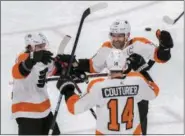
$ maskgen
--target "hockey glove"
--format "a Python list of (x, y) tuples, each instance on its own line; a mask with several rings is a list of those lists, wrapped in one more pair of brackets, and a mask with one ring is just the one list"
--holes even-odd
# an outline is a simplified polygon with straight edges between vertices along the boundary
[[(67, 68), (68, 68), (69, 62), (71, 58), (71, 55), (66, 54), (60, 55), (59, 54), (55, 57), (54, 62), (54, 64), (57, 70), (57, 71), (56, 75), (57, 74), (65, 73)], [(74, 55), (73, 63), (72, 65), (71, 72), (73, 69), (73, 65), (75, 66), (78, 65), (77, 61)]]
[(173, 45), (173, 40), (170, 33), (168, 31), (162, 30), (161, 33), (159, 29), (158, 31), (157, 29), (156, 34), (159, 40), (159, 48), (164, 49), (168, 49), (173, 48), (174, 44)]
[(131, 54), (129, 57), (128, 59), (127, 57), (127, 63), (129, 68), (134, 70), (135, 71), (139, 69), (139, 68), (145, 64), (146, 64), (145, 60), (144, 59), (141, 55), (137, 54), (133, 53), (135, 54)]
[[(67, 54), (61, 54), (63, 55), (58, 54), (55, 58), (55, 60), (61, 62), (69, 64), (71, 57), (71, 55)], [(77, 62), (76, 57), (77, 56), (74, 56), (73, 60), (72, 64), (73, 63)]]
[(170, 60), (171, 56), (170, 49), (173, 48), (174, 44), (173, 45), (173, 40), (169, 32), (162, 30), (164, 31), (160, 31), (159, 28), (156, 32), (156, 34), (159, 40), (159, 46), (157, 50), (157, 55), (158, 59), (163, 61), (165, 62), (169, 60)]
[(34, 63), (41, 62), (46, 65), (52, 61), (52, 55), (54, 54), (49, 51), (44, 50), (40, 50), (40, 51), (31, 52), (30, 55), (30, 60), (31, 58)]
[[(69, 64), (71, 57), (71, 55), (65, 54), (62, 55), (58, 54), (55, 58), (55, 65), (57, 69), (66, 68)], [(73, 63), (74, 67), (76, 63), (77, 66), (77, 61), (75, 57), (74, 55)]]
[(74, 93), (74, 89), (75, 89), (74, 83), (70, 80), (70, 77), (68, 77), (64, 76), (60, 78), (57, 82), (56, 86), (59, 90), (61, 94), (66, 95), (69, 93)]
[(52, 61), (52, 57), (51, 56), (53, 55), (50, 51), (42, 50), (41, 51), (37, 51), (33, 52), (30, 53), (28, 58), (22, 63), (23, 67), (28, 71), (30, 71), (34, 65), (38, 62), (41, 62), (46, 65)]

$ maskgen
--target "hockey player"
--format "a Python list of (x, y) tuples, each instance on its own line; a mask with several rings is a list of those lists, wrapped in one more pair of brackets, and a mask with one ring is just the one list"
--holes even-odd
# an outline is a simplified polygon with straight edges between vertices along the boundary
[[(80, 98), (74, 91), (74, 84), (70, 81), (70, 77), (64, 77), (58, 80), (57, 87), (60, 91), (65, 97), (66, 102), (68, 109), (72, 114), (76, 114), (84, 112), (95, 106), (96, 106), (97, 119), (96, 124), (96, 134), (107, 134), (112, 135), (117, 134), (121, 135), (122, 134), (141, 134), (141, 127), (140, 123), (137, 103), (143, 100), (150, 100), (155, 98), (159, 94), (159, 89), (157, 85), (153, 82), (148, 80), (141, 74), (136, 72), (132, 72), (128, 71), (128, 68), (138, 68), (144, 64), (145, 64), (145, 60), (141, 56), (137, 54), (133, 54), (126, 60), (125, 56), (121, 50), (113, 49), (108, 56), (105, 62), (109, 71), (110, 71), (110, 75), (108, 79), (103, 78), (99, 79), (95, 82), (91, 82), (88, 87), (88, 93)], [(123, 71), (128, 72), (125, 78), (123, 75)]]
[[(14, 84), (12, 94), (12, 116), (16, 119), (18, 126), (18, 135), (47, 135), (49, 131), (53, 117), (51, 110), (51, 106), (46, 87), (45, 83), (45, 79), (49, 72), (53, 68), (52, 57), (52, 53), (47, 50), (48, 42), (45, 36), (41, 33), (32, 33), (25, 36), (26, 47), (26, 51), (20, 54), (17, 59), (15, 64), (12, 69), (12, 75), (14, 79)], [(60, 131), (58, 127), (57, 123), (56, 123), (53, 134), (60, 134)], [(56, 60), (54, 64), (58, 64)]]
[[(88, 59), (79, 59), (78, 62), (78, 66), (76, 69), (87, 72), (94, 73), (98, 73), (102, 71), (103, 69), (107, 67), (105, 64), (105, 60), (112, 49), (112, 48), (121, 49), (127, 57), (134, 53), (140, 54), (144, 58), (147, 63), (148, 67), (145, 67), (140, 73), (146, 78), (151, 81), (153, 81), (147, 71), (152, 67), (155, 62), (162, 63), (164, 63), (168, 61), (171, 57), (171, 48), (173, 48), (173, 41), (171, 36), (170, 33), (164, 30), (160, 32), (160, 30), (156, 31), (157, 38), (159, 39), (159, 46), (155, 46), (152, 42), (147, 39), (143, 37), (136, 37), (131, 39), (130, 37), (130, 33), (131, 29), (129, 22), (125, 20), (118, 20), (114, 22), (113, 23), (110, 28), (110, 34), (109, 32), (110, 41), (104, 42), (100, 49), (98, 51), (92, 58)], [(143, 134), (146, 135), (147, 133), (147, 122), (148, 104), (149, 106), (148, 101), (143, 100), (139, 103), (138, 104), (140, 113), (142, 129)], [(133, 68), (134, 71), (137, 68)]]

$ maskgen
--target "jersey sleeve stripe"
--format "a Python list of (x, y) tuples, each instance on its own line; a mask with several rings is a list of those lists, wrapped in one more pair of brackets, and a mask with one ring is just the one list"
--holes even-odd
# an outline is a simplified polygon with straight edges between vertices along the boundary
[(73, 114), (75, 114), (75, 106), (74, 108), (75, 103), (81, 98), (77, 95), (75, 94), (73, 95), (68, 99), (66, 103), (68, 108), (68, 111), (72, 113)]
[(19, 63), (17, 64), (16, 64), (13, 66), (12, 73), (13, 78), (18, 79), (22, 79), (26, 77), (24, 76), (20, 73), (19, 68), (20, 63)]
[(21, 63), (23, 61), (27, 59), (29, 55), (26, 53), (24, 53), (20, 55), (19, 56), (15, 65), (13, 66), (12, 71), (12, 76), (16, 79), (22, 79), (26, 77), (20, 73), (19, 66)]
[(12, 105), (12, 113), (19, 112), (43, 112), (50, 108), (51, 104), (50, 106), (50, 102), (48, 98), (47, 100), (46, 100), (43, 102), (39, 103), (35, 103), (23, 102), (17, 103)]
[(143, 43), (148, 44), (153, 43), (147, 39), (143, 37), (136, 37), (131, 40), (131, 44), (132, 44), (138, 41)]
[(27, 53), (24, 53), (20, 54), (17, 61), (18, 61), (18, 63), (23, 61), (27, 59), (29, 56), (29, 54)]
[(89, 93), (91, 89), (96, 83), (101, 82), (105, 80), (104, 78), (100, 78), (93, 80), (88, 84), (87, 91)]

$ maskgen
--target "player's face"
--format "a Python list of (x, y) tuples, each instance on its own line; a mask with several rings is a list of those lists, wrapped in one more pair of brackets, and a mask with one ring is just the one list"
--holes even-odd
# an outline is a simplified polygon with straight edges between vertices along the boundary
[(45, 50), (46, 48), (46, 44), (38, 44), (40, 45), (35, 45), (35, 51)]
[(123, 49), (125, 45), (126, 39), (125, 38), (125, 34), (115, 34), (111, 33), (110, 35), (112, 43), (113, 46), (117, 49)]

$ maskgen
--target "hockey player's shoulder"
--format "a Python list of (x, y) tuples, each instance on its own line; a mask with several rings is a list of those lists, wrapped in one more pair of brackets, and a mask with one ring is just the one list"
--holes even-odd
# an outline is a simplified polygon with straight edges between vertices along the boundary
[(127, 74), (127, 77), (135, 77), (138, 83), (139, 79), (141, 82), (141, 80), (145, 81), (145, 83), (149, 85), (149, 86), (154, 92), (156, 96), (157, 96), (159, 92), (159, 88), (157, 84), (155, 82), (151, 81), (150, 81), (141, 74), (142, 73), (136, 72), (131, 72)]
[(101, 47), (103, 48), (104, 47), (108, 48), (112, 48), (111, 42), (109, 41), (107, 41), (103, 43)]
[(16, 61), (18, 62), (26, 60), (29, 56), (30, 55), (26, 52), (22, 52), (18, 54)]
[(129, 43), (133, 44), (137, 42), (139, 42), (145, 44), (151, 44), (152, 42), (146, 38), (144, 37), (135, 37), (129, 41), (131, 42)]
[(110, 53), (108, 52), (113, 48), (111, 42), (109, 41), (105, 41), (107, 42), (104, 42), (101, 46), (98, 51), (99, 55), (100, 54), (104, 53), (102, 54), (106, 53)]
[(91, 88), (99, 83), (103, 82), (105, 79), (106, 78), (98, 78), (93, 80), (88, 84), (87, 91), (88, 92), (90, 92)]
[(137, 72), (129, 72), (127, 75), (127, 77), (137, 77), (146, 81), (148, 81), (141, 73)]

